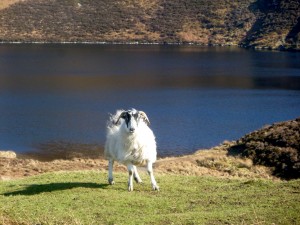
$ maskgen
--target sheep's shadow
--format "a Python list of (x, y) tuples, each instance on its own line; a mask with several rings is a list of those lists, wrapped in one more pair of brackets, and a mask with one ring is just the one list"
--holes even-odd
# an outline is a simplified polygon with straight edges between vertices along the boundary
[(107, 184), (87, 183), (74, 182), (71, 182), (67, 183), (55, 183), (43, 184), (39, 184), (23, 185), (25, 186), (23, 190), (14, 191), (12, 192), (8, 192), (1, 195), (7, 196), (24, 195), (34, 195), (49, 192), (60, 191), (67, 190), (75, 188), (86, 188), (97, 189), (101, 188), (102, 189), (106, 188), (109, 185)]

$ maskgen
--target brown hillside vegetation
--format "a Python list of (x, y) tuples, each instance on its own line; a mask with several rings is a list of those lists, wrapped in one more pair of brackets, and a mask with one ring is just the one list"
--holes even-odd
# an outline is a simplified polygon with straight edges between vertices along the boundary
[(300, 118), (297, 119), (273, 124), (264, 128), (246, 135), (237, 141), (237, 143), (229, 148), (229, 153), (236, 154), (252, 159), (254, 164), (268, 166), (274, 168), (274, 175), (287, 179), (294, 178), (300, 178)]
[(207, 45), (242, 45), (248, 47), (276, 49), (299, 49), (300, 37), (300, 4), (298, 0), (243, 0), (239, 1), (219, 0), (214, 1), (196, 0), (105, 0), (101, 1), (83, 0), (4, 0), (0, 5), (0, 42), (80, 42), (159, 43), (191, 43)]

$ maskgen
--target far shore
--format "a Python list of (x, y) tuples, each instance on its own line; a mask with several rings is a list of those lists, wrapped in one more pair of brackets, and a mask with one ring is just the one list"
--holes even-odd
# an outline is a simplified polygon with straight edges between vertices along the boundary
[(55, 41), (51, 42), (47, 41), (17, 41), (19, 40), (13, 41), (2, 41), (4, 40), (0, 41), (0, 45), (32, 45), (30, 44), (37, 45), (114, 45), (118, 46), (125, 45), (134, 45), (149, 46), (153, 45), (160, 46), (187, 46), (210, 47), (236, 47), (261, 51), (281, 51), (296, 52), (300, 52), (300, 48), (273, 48), (266, 46), (250, 46), (239, 44), (217, 44), (212, 43), (210, 44), (206, 44), (195, 42), (145, 42), (141, 41), (127, 42), (105, 41), (94, 41), (96, 42), (90, 41)]

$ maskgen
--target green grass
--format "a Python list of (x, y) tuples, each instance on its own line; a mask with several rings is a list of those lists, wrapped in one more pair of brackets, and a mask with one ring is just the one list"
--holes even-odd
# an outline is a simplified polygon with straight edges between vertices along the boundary
[(145, 184), (135, 184), (133, 192), (127, 192), (127, 173), (115, 173), (116, 185), (108, 186), (106, 180), (106, 173), (91, 171), (88, 172), (69, 172), (51, 173), (19, 180), (0, 182), (0, 224), (297, 224), (300, 220), (300, 180), (285, 182), (277, 182), (266, 180), (224, 179), (212, 177), (201, 177), (158, 174), (156, 177), (161, 189), (159, 192), (152, 191), (149, 180), (146, 174), (141, 174)]

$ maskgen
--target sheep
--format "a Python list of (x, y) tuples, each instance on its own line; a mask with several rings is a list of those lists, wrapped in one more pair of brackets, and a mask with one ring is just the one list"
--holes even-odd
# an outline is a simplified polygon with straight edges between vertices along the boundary
[(113, 116), (112, 114), (107, 124), (107, 134), (104, 153), (105, 158), (108, 160), (108, 181), (110, 185), (114, 185), (113, 170), (113, 165), (115, 160), (127, 166), (129, 174), (128, 185), (128, 191), (133, 191), (133, 178), (138, 183), (143, 183), (138, 173), (136, 166), (146, 165), (148, 173), (149, 174), (153, 190), (159, 190), (159, 187), (156, 182), (153, 172), (152, 166), (156, 159), (157, 154), (155, 137), (151, 129), (149, 128), (150, 122), (145, 112), (132, 109), (130, 110), (118, 110)]

